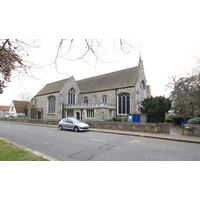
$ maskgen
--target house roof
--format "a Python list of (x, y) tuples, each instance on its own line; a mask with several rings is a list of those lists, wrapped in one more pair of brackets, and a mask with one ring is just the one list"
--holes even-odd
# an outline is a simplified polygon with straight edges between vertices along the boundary
[[(116, 89), (121, 88), (134, 86), (136, 83), (139, 71), (139, 66), (135, 66), (137, 67), (133, 67), (122, 70), (109, 73), (97, 76), (92, 77), (77, 81), (78, 84), (81, 90), (81, 93), (85, 93), (101, 91)], [(47, 84), (34, 96), (37, 96), (54, 93), (59, 92), (64, 84), (70, 79), (68, 78), (63, 80), (62, 80)]]
[(50, 83), (45, 85), (35, 96), (38, 96), (48, 94), (59, 92), (64, 84), (70, 79), (68, 78), (66, 79), (61, 80), (54, 82)]
[(17, 113), (24, 113), (24, 107), (26, 104), (28, 109), (29, 108), (29, 104), (30, 102), (25, 101), (21, 101), (13, 100), (13, 103), (15, 107)]
[(138, 65), (137, 67), (128, 68), (123, 70), (118, 71), (97, 76), (81, 80), (77, 81), (78, 84), (81, 90), (81, 93), (86, 93), (99, 91), (103, 91), (108, 90), (121, 88), (134, 86), (136, 83), (139, 69)]
[(0, 106), (0, 110), (3, 111), (9, 111), (10, 107), (11, 106)]

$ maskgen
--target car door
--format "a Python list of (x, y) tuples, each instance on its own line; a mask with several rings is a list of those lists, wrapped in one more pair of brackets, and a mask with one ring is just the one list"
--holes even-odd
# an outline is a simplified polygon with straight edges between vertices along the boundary
[(68, 119), (63, 119), (62, 123), (63, 129), (67, 129), (67, 123), (68, 125), (67, 120)]
[(67, 119), (67, 125), (68, 129), (73, 130), (74, 128), (74, 127), (73, 123), (71, 119)]

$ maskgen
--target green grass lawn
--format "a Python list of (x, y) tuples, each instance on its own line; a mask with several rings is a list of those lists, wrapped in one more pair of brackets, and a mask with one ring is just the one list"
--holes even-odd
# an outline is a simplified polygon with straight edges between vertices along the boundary
[(2, 140), (0, 140), (0, 161), (48, 161), (48, 160), (41, 157), (39, 157), (35, 155), (30, 152), (28, 152), (22, 149), (18, 148), (15, 146)]

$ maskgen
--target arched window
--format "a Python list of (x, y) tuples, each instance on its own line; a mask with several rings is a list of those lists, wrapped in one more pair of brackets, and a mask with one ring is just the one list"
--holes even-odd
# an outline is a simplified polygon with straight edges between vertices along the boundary
[(48, 113), (55, 113), (55, 109), (56, 105), (55, 107), (56, 103), (56, 99), (55, 96), (49, 96), (48, 99)]
[(107, 103), (107, 97), (108, 96), (104, 95), (102, 97), (102, 102)]
[(84, 97), (83, 100), (84, 100), (84, 104), (88, 104), (88, 97)]
[(71, 88), (68, 93), (68, 104), (75, 104), (75, 92), (74, 88)]
[(119, 94), (118, 97), (118, 114), (129, 114), (130, 112), (130, 94), (126, 93), (122, 93), (124, 94)]
[(142, 82), (141, 80), (140, 87), (140, 101), (143, 101), (146, 96), (145, 95), (145, 87), (146, 89), (144, 79)]

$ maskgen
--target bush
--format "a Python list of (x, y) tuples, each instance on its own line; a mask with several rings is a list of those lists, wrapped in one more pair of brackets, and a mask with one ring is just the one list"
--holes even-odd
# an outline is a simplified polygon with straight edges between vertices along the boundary
[(114, 121), (122, 121), (122, 119), (117, 116), (115, 116), (111, 119)]
[(200, 117), (198, 117), (188, 120), (188, 124), (200, 124)]
[(109, 122), (114, 121), (111, 119), (109, 119), (104, 121)]
[(172, 116), (168, 115), (166, 115), (165, 120), (165, 122), (172, 123), (174, 123), (174, 119), (173, 121)]
[(197, 118), (195, 117), (200, 117), (200, 111), (198, 110), (197, 109), (194, 113), (194, 117)]

